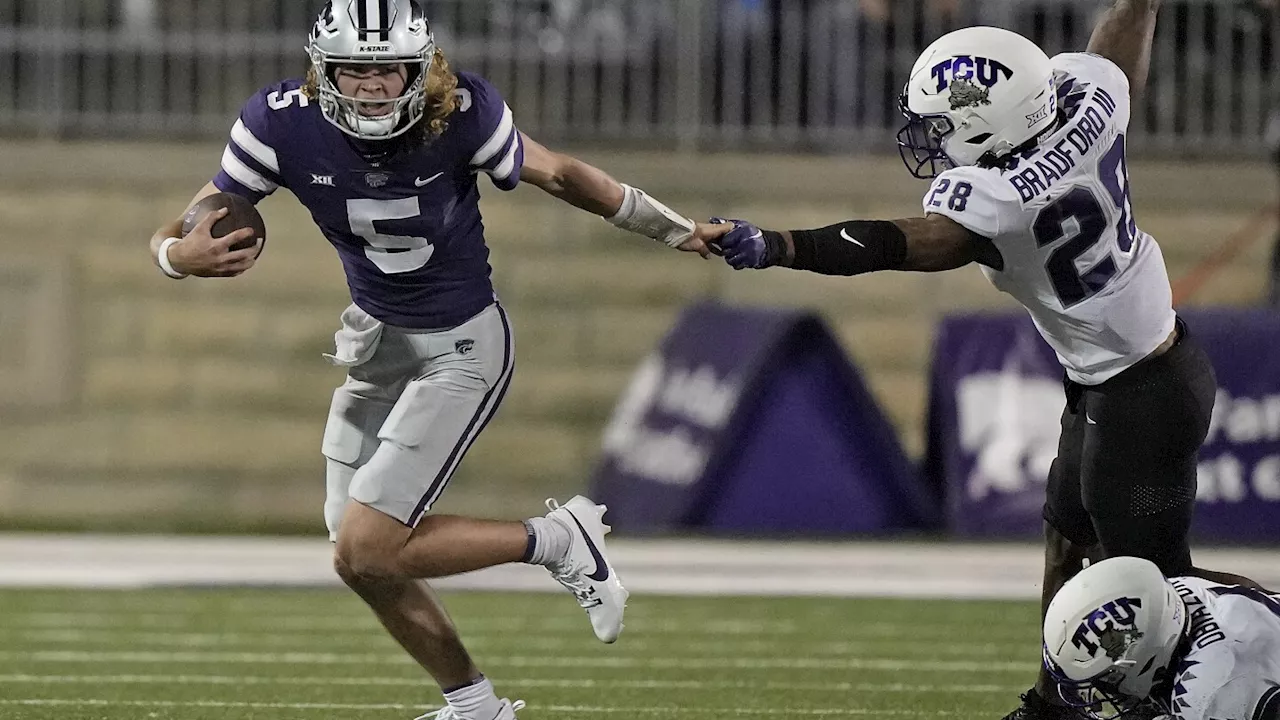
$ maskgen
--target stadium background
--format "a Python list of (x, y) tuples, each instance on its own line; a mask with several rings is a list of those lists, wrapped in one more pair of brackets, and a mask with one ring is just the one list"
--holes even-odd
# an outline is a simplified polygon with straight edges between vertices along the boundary
[[(317, 3), (308, 0), (0, 0), (0, 530), (148, 531), (144, 534), (0, 532), (0, 717), (28, 720), (407, 718), (440, 699), (333, 572), (320, 514), (324, 466), (318, 449), (329, 396), (342, 374), (323, 361), (347, 293), (335, 254), (287, 192), (262, 204), (271, 239), (260, 266), (236, 281), (168, 281), (148, 261), (145, 239), (213, 175), (238, 106), (261, 85), (304, 70), (303, 41)], [(467, 645), (501, 692), (530, 701), (520, 718), (635, 716), (692, 720), (751, 717), (1002, 717), (1036, 670), (1040, 550), (1034, 542), (960, 542), (936, 533), (924, 538), (822, 542), (633, 537), (610, 539), (612, 557), (633, 593), (621, 642), (596, 645), (578, 609), (538, 567), (508, 566), (441, 582)], [(486, 74), (506, 95), (523, 130), (662, 197), (690, 216), (741, 215), (772, 226), (811, 226), (853, 217), (916, 213), (924, 185), (908, 176), (893, 151), (895, 94), (922, 45), (951, 27), (982, 21), (1026, 32), (1051, 52), (1082, 48), (1101, 2), (1082, 0), (426, 0), (440, 43), (458, 67)], [(972, 268), (940, 275), (882, 274), (848, 280), (775, 272), (741, 274), (642, 242), (527, 188), (503, 195), (481, 183), (497, 287), (516, 324), (519, 366), (507, 403), (464, 462), (439, 509), (515, 519), (537, 511), (543, 498), (583, 491), (600, 461), (603, 429), (634, 373), (686, 309), (705, 298), (737, 306), (815, 309), (828, 322), (914, 462), (924, 460), (930, 379), (935, 333), (953, 313), (1017, 310)], [(1134, 110), (1131, 172), (1137, 221), (1160, 240), (1172, 276), (1199, 285), (1184, 305), (1248, 309), (1267, 295), (1276, 188), (1267, 133), (1279, 86), (1280, 13), (1270, 0), (1164, 0), (1149, 91)], [(1280, 492), (1280, 420), (1254, 402), (1221, 432), (1257, 442), (1278, 481), (1235, 500), (1264, 506), (1260, 490)], [(1196, 547), (1197, 564), (1241, 572), (1275, 588), (1280, 579), (1274, 539), (1258, 549)], [(991, 412), (1023, 423), (1017, 395)], [(1277, 364), (1240, 351), (1259, 379)]]

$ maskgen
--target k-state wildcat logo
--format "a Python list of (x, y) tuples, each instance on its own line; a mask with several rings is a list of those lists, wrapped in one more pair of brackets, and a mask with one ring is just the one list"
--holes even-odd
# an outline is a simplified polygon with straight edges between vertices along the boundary
[(931, 74), (937, 82), (936, 92), (941, 93), (954, 81), (966, 80), (989, 89), (1002, 80), (1010, 80), (1013, 76), (1013, 71), (998, 61), (987, 58), (964, 55), (960, 55), (939, 62), (931, 70)]

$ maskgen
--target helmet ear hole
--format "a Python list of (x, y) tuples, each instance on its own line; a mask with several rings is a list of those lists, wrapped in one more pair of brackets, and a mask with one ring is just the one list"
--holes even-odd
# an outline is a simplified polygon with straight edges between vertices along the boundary
[(982, 133), (966, 140), (967, 144), (979, 145), (983, 144), (992, 137), (992, 133)]

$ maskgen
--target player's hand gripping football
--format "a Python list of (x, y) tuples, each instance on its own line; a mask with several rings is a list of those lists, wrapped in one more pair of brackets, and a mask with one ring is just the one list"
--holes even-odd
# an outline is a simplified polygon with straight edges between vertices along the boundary
[(231, 245), (254, 238), (254, 228), (243, 228), (219, 237), (212, 237), (212, 228), (215, 222), (226, 216), (229, 211), (226, 207), (207, 213), (181, 240), (169, 247), (169, 261), (178, 272), (201, 277), (235, 277), (252, 268), (259, 252), (260, 241), (247, 248), (231, 251)]
[(717, 253), (723, 256), (727, 264), (737, 270), (748, 269), (761, 269), (776, 265), (780, 261), (779, 248), (771, 248), (760, 228), (751, 223), (741, 220), (728, 220), (721, 218), (711, 218), (712, 226), (723, 229), (721, 235), (714, 243), (717, 249)]

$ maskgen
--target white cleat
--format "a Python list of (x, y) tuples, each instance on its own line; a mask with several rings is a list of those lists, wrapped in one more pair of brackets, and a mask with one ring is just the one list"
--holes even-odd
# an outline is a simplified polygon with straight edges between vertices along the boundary
[(568, 527), (574, 539), (564, 560), (547, 567), (554, 578), (574, 594), (580, 606), (586, 610), (597, 638), (606, 643), (614, 643), (623, 627), (623, 615), (629, 593), (622, 585), (618, 576), (606, 557), (604, 537), (612, 529), (603, 523), (602, 518), (607, 509), (582, 496), (576, 496), (560, 506), (553, 498), (545, 501), (550, 512), (546, 516)]
[[(525, 707), (525, 702), (521, 700), (511, 701), (504, 698), (501, 702), (501, 708), (498, 714), (489, 720), (516, 720), (516, 712)], [(447, 705), (441, 709), (420, 716), (414, 720), (483, 720), (481, 719), (466, 718)]]

